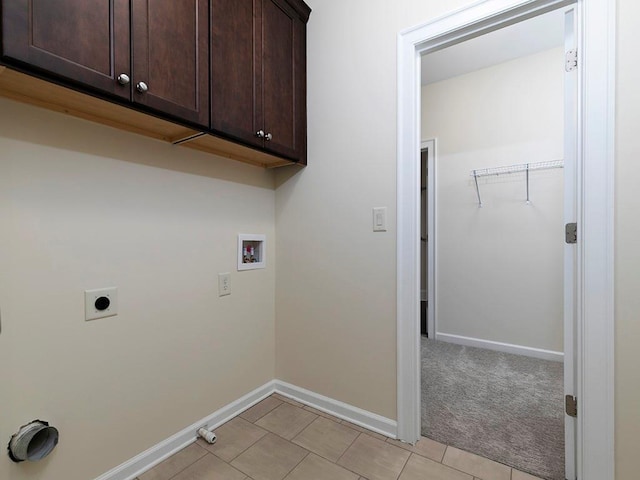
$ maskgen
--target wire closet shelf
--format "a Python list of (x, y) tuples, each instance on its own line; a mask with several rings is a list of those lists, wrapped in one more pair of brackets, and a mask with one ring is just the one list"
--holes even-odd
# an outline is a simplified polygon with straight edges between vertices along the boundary
[(564, 167), (564, 160), (555, 160), (553, 161), (519, 164), (497, 167), (478, 169), (472, 170), (470, 175), (474, 178), (479, 207), (483, 206), (478, 182), (478, 178), (490, 176), (496, 176), (508, 174), (522, 173), (526, 173), (526, 203), (530, 205), (529, 178), (529, 171), (562, 168)]

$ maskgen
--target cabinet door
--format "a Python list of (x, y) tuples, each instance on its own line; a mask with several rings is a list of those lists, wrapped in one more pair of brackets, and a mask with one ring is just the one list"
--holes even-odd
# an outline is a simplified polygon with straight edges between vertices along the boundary
[(205, 127), (209, 127), (209, 61), (208, 0), (132, 0), (133, 29), (132, 36), (133, 68), (133, 101), (168, 115)]
[(263, 129), (262, 115), (261, 60), (258, 51), (261, 33), (260, 14), (261, 0), (211, 0), (211, 129), (254, 146), (263, 146), (263, 140), (256, 135), (257, 131)]
[(76, 82), (84, 86), (121, 97), (130, 98), (130, 86), (118, 84), (117, 77), (123, 73), (130, 76), (129, 23), (129, 0), (2, 0), (2, 56), (5, 61), (35, 69)]
[(265, 148), (277, 154), (306, 162), (306, 67), (305, 62), (306, 48), (305, 25), (290, 6), (282, 0), (262, 0), (262, 74), (264, 129), (266, 133)]

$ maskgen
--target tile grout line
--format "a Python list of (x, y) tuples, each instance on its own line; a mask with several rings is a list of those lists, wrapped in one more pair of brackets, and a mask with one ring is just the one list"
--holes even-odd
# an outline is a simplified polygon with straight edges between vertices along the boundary
[[(253, 422), (251, 422), (245, 418), (243, 418), (239, 415), (233, 418), (241, 418), (249, 423), (254, 426), (266, 432), (263, 436), (258, 439), (228, 462), (225, 460), (219, 457), (212, 452), (207, 451), (221, 460), (231, 467), (239, 471), (243, 474), (248, 478), (251, 479), (245, 472), (230, 464), (238, 458), (249, 449), (261, 440), (270, 434), (272, 434), (285, 441), (292, 444), (304, 449), (307, 452), (303, 458), (287, 473), (283, 479), (291, 473), (311, 452), (303, 447), (293, 443), (293, 438), (302, 432), (298, 432), (292, 439), (287, 439), (283, 437), (277, 433), (271, 431), (256, 424), (256, 422), (275, 410), (283, 404), (289, 402), (285, 402), (276, 397), (273, 397), (280, 402), (280, 404), (276, 406), (257, 419)], [(308, 425), (303, 428), (303, 430), (307, 428)], [(295, 408), (301, 408), (300, 406)], [(309, 423), (313, 423), (314, 420)], [(271, 396), (266, 398), (269, 398), (273, 396)]]
[[(308, 452), (313, 454), (335, 465), (338, 465), (337, 462), (342, 455), (335, 461), (331, 459), (326, 457), (322, 454), (318, 452), (307, 449), (306, 447), (294, 441), (297, 438), (313, 423), (315, 422), (315, 420), (306, 427), (293, 438), (287, 441), (293, 444), (308, 451)], [(350, 447), (353, 442), (344, 450), (346, 451)]]
[(272, 395), (268, 396), (270, 397), (267, 397), (253, 406), (243, 412), (239, 415), (237, 415), (252, 424), (254, 424), (265, 416), (267, 415), (284, 403), (284, 402), (276, 398), (273, 398), (281, 402), (277, 405), (263, 414), (263, 415), (253, 421), (250, 421), (243, 417), (241, 416), (247, 411), (263, 402), (267, 399), (272, 397)]
[[(167, 479), (168, 480), (174, 479), (176, 477), (184, 471), (202, 459), (208, 454), (211, 454), (207, 450), (197, 445), (197, 440), (192, 443), (175, 454), (174, 455), (183, 451), (190, 446), (195, 444), (196, 445), (203, 450), (204, 450), (205, 454), (201, 456), (194, 461), (190, 463), (186, 466)], [(157, 467), (153, 467), (153, 468), (144, 473), (146, 473), (156, 468)]]
[(365, 479), (366, 480), (366, 477), (362, 476), (362, 474), (351, 469), (345, 465), (341, 465), (338, 463), (340, 460), (357, 440), (361, 435), (365, 435), (365, 433), (363, 432), (358, 432), (358, 434), (347, 448), (340, 457), (336, 460), (335, 465), (339, 466), (352, 473), (353, 473), (358, 476), (359, 480), (361, 479)]
[(363, 433), (359, 432), (358, 433), (358, 434), (354, 439), (344, 451), (338, 458), (335, 463), (337, 466), (338, 464), (338, 463), (346, 453), (356, 441)]
[[(272, 434), (285, 441), (300, 448), (301, 448), (307, 452), (301, 460), (288, 471), (285, 475), (282, 480), (285, 480), (286, 476), (287, 476), (312, 452), (303, 447), (293, 443), (291, 440), (288, 440), (273, 432), (267, 430), (267, 434), (262, 437), (255, 442), (249, 447), (246, 448), (242, 453), (246, 452), (250, 448), (270, 434)], [(231, 465), (231, 462), (227, 462), (221, 459), (222, 461), (226, 463), (233, 468), (239, 471), (251, 480), (253, 480), (251, 477), (237, 467)], [(238, 454), (232, 461), (238, 458), (242, 454)]]
[[(472, 477), (472, 479), (482, 480), (486, 480), (480, 477), (476, 477), (475, 474), (460, 469), (451, 465), (442, 462), (442, 465), (447, 467), (451, 469), (467, 475)], [(500, 465), (508, 467), (510, 472), (509, 473), (509, 479), (511, 480), (512, 478), (513, 468), (508, 466), (508, 465), (501, 464), (485, 457), (479, 457), (481, 458), (492, 461), (499, 464)], [(463, 451), (463, 452), (467, 453), (471, 453), (469, 452)], [(449, 447), (448, 445), (447, 448)], [(446, 449), (445, 452), (446, 454)], [(444, 460), (444, 455), (443, 458)]]
[(299, 466), (312, 452), (309, 451), (309, 450), (303, 449), (307, 451), (306, 455), (295, 465), (286, 473), (282, 480), (286, 480), (286, 478)]
[[(454, 448), (466, 454), (478, 457), (484, 460), (486, 460), (496, 465), (508, 468), (510, 472), (509, 480), (511, 480), (513, 470), (519, 470), (509, 465), (475, 453), (450, 445), (446, 445), (445, 453), (441, 462), (443, 465), (450, 466), (450, 465), (444, 463), (444, 459), (447, 451), (449, 447)], [(484, 480), (480, 478), (479, 478), (479, 480)], [(474, 476), (471, 473), (470, 475)], [(450, 467), (455, 468), (456, 467)], [(465, 473), (467, 472), (462, 472)]]
[(413, 452), (409, 452), (410, 454), (405, 461), (405, 462), (401, 470), (396, 478), (396, 480), (400, 478), (402, 475), (412, 455), (414, 455), (414, 453)]
[[(445, 449), (445, 452), (442, 458), (442, 462), (438, 462), (442, 464), (442, 465), (469, 476), (473, 479), (483, 480), (482, 478), (474, 476), (476, 475), (474, 474), (460, 469), (451, 465), (444, 463), (444, 459), (447, 451), (450, 446), (451, 445), (447, 445)], [(463, 450), (460, 450), (466, 453), (470, 453)], [(511, 471), (509, 476), (511, 480)], [(482, 457), (480, 458), (484, 458), (486, 457)], [(509, 466), (510, 470), (513, 470), (510, 468)], [(452, 447), (455, 448), (457, 447)]]
[[(319, 415), (314, 414), (311, 412), (306, 411), (306, 413), (309, 413), (315, 416), (313, 420), (304, 426), (299, 432), (295, 433), (291, 439), (288, 439), (279, 434), (259, 425), (254, 423), (254, 425), (262, 429), (279, 437), (288, 442), (293, 443), (292, 440), (305, 430), (312, 423), (319, 418)], [(303, 410), (303, 407), (297, 407), (294, 405), (288, 404), (296, 408)], [(260, 419), (256, 420), (256, 422), (263, 418), (262, 416)], [(267, 413), (271, 413), (274, 409)], [(281, 406), (280, 404), (276, 409)], [(281, 402), (284, 403), (289, 403), (287, 402)]]
[[(388, 437), (385, 443), (389, 443), (390, 445), (395, 446), (404, 450), (410, 453), (417, 455), (421, 457), (441, 464), (444, 457), (444, 452), (440, 459), (438, 460), (428, 456), (428, 455), (412, 450), (408, 448), (404, 448), (400, 446), (393, 443), (399, 441), (399, 440)], [(412, 444), (401, 442), (408, 446)], [(446, 450), (446, 445), (442, 444), (441, 445), (445, 446), (445, 452)], [(423, 437), (428, 438), (429, 437)], [(436, 442), (439, 443), (441, 442)]]
[(444, 462), (445, 456), (446, 458), (447, 451), (449, 447), (449, 445), (447, 445), (446, 444), (444, 453), (443, 453), (441, 461), (439, 463), (443, 464), (441, 465), (447, 465)]
[(231, 462), (235, 460), (253, 446), (265, 437), (270, 433), (269, 431), (260, 427), (256, 426), (256, 428), (260, 428), (265, 431), (265, 435), (262, 436), (245, 448), (243, 450), (228, 461), (220, 457), (213, 452), (210, 451), (208, 452), (214, 455), (221, 460), (230, 465), (231, 465)]
[[(306, 412), (314, 415), (316, 418), (303, 427), (301, 431), (296, 433), (290, 440), (277, 433), (260, 426), (255, 423), (285, 403), (299, 409), (303, 410), (303, 407), (299, 407), (288, 402), (283, 401), (276, 397), (273, 397), (282, 402), (254, 422), (248, 422), (253, 425), (267, 432), (267, 433), (242, 452), (243, 453), (265, 437), (271, 433), (284, 441), (303, 449), (307, 452), (301, 460), (288, 471), (282, 480), (285, 480), (298, 465), (308, 457), (311, 451), (301, 446), (294, 443), (293, 440), (295, 438), (320, 416), (312, 413), (314, 412)], [(246, 475), (244, 471), (232, 466), (230, 462), (226, 462), (231, 466)], [(241, 454), (238, 454), (234, 459), (238, 458)]]
[[(275, 393), (270, 396), (274, 396), (276, 399), (294, 406), (300, 408), (304, 408), (305, 406), (306, 405), (301, 402), (299, 402), (276, 392)], [(278, 395), (276, 396), (273, 395)]]
[(422, 435), (421, 434), (421, 438), (422, 438), (432, 441), (441, 445), (445, 446), (445, 450), (444, 450), (440, 460), (436, 460), (416, 452), (412, 452), (412, 453), (416, 453), (419, 455), (423, 456), (436, 462), (444, 465), (443, 461), (446, 454), (447, 449), (449, 445), (440, 442), (432, 438)]
[[(374, 439), (379, 440), (375, 437), (364, 432), (359, 432), (355, 429), (351, 429), (359, 433), (358, 434), (351, 443), (334, 463), (336, 465), (345, 469), (346, 470), (358, 475), (359, 479), (366, 479), (366, 477), (363, 477), (361, 473), (356, 471), (352, 470), (346, 466), (338, 463), (340, 460), (357, 440), (362, 435), (366, 435)], [(395, 480), (399, 480), (398, 479), (404, 470), (409, 459), (413, 453), (409, 451), (401, 449), (408, 452), (409, 456), (405, 461), (401, 470)], [(396, 447), (390, 443), (389, 443), (389, 446)], [(386, 439), (383, 443), (387, 444)], [(387, 437), (387, 441), (388, 439), (391, 437)], [(395, 448), (400, 448), (399, 446)]]
[[(291, 440), (283, 439), (307, 451), (307, 455), (305, 458), (311, 454), (313, 454), (320, 458), (321, 458), (332, 464), (356, 475), (360, 478), (365, 479), (359, 473), (352, 470), (343, 465), (337, 464), (343, 456), (361, 435), (367, 435), (363, 432), (359, 432), (351, 428), (355, 432), (358, 434), (351, 442), (347, 448), (346, 447), (343, 453), (334, 461), (328, 458), (327, 458), (316, 452), (309, 450), (301, 445), (298, 444), (293, 441), (296, 438), (306, 430), (312, 422), (293, 438)], [(314, 421), (323, 416), (317, 414), (317, 418)], [(343, 422), (336, 422), (340, 425)], [(298, 465), (305, 459), (303, 458)], [(290, 471), (287, 475), (291, 475)], [(282, 480), (286, 480), (286, 477), (282, 479)], [(297, 408), (302, 408), (301, 406)], [(312, 413), (314, 412), (309, 412)], [(346, 427), (349, 428), (351, 427)]]

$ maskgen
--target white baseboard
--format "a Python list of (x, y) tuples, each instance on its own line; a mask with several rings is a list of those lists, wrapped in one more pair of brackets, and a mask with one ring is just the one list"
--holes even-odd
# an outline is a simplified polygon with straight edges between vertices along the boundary
[(213, 430), (275, 392), (275, 382), (271, 381), (247, 394), (179, 432), (97, 478), (95, 480), (131, 480), (148, 470), (185, 447), (196, 441), (197, 437), (197, 430), (204, 425), (208, 426), (209, 430)]
[(279, 380), (275, 380), (275, 391), (280, 394), (304, 404), (352, 423), (367, 429), (392, 438), (397, 438), (397, 423), (396, 421), (333, 399)]
[(228, 421), (275, 392), (279, 393), (299, 402), (383, 435), (396, 438), (397, 422), (381, 416), (278, 380), (273, 380), (260, 387), (179, 432), (97, 478), (94, 480), (132, 480), (174, 454), (197, 440), (197, 430), (204, 425), (208, 426), (209, 430), (213, 430)]
[(483, 348), (503, 352), (560, 362), (564, 362), (564, 354), (559, 352), (498, 342), (456, 335), (440, 333), (436, 333), (436, 340), (462, 345)]

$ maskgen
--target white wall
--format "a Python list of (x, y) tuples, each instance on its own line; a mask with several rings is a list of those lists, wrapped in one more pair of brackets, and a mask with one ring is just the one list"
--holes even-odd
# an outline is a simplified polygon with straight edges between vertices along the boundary
[[(281, 171), (276, 196), (276, 222), (278, 231), (276, 374), (282, 379), (394, 419), (396, 415), (395, 257), (396, 139), (396, 43), (398, 31), (429, 20), (471, 2), (436, 0), (349, 0), (307, 0), (313, 10), (309, 26), (309, 167), (296, 173)], [(640, 136), (640, 105), (636, 86), (640, 84), (640, 66), (632, 60), (639, 40), (640, 6), (632, 0), (618, 0), (618, 13), (616, 210), (616, 480), (634, 480), (640, 468), (637, 446), (640, 435), (640, 386), (638, 346), (640, 339), (640, 295), (640, 256), (637, 252), (640, 203), (637, 187), (640, 183)], [(388, 205), (390, 226), (388, 234), (371, 233), (371, 207)]]
[[(278, 270), (277, 274), (276, 373), (280, 379), (390, 418), (396, 418), (396, 68), (396, 40), (399, 31), (463, 5), (465, 1), (383, 0), (311, 0), (312, 13), (308, 28), (308, 139), (309, 165), (305, 170), (280, 171), (276, 196), (276, 210)], [(388, 207), (388, 232), (372, 232), (372, 207)]]
[[(274, 378), (275, 254), (274, 182), (273, 173), (5, 100), (0, 100), (0, 305), (3, 323), (0, 338), (0, 439), (5, 443), (20, 426), (38, 417), (51, 422), (60, 430), (60, 444), (49, 458), (36, 464), (12, 464), (6, 455), (0, 455), (0, 478), (8, 480), (88, 480), (96, 477)], [(238, 233), (266, 233), (269, 243), (267, 269), (237, 273), (236, 253)], [(120, 315), (90, 322), (84, 322), (84, 289), (118, 286)], [(231, 272), (232, 296), (217, 297), (217, 272)]]
[[(436, 178), (437, 212), (437, 333), (467, 337), (559, 352), (563, 351), (563, 169), (530, 172), (530, 205), (526, 204), (526, 182), (525, 173), (478, 179), (483, 208), (479, 208), (475, 186), (469, 172), (474, 169), (563, 159), (563, 48), (555, 48), (425, 86), (422, 90), (422, 139), (437, 138)], [(422, 64), (429, 69), (428, 56)]]

